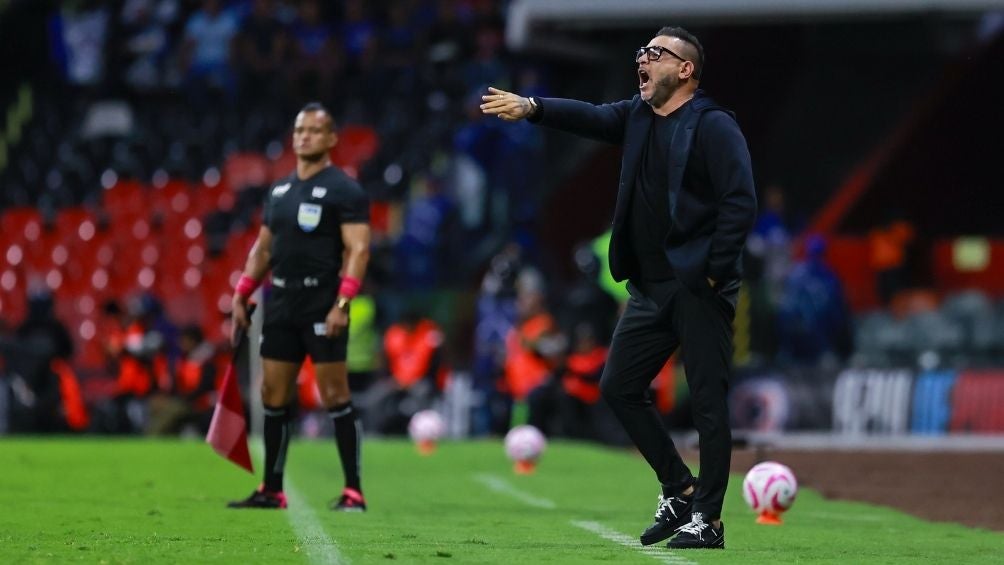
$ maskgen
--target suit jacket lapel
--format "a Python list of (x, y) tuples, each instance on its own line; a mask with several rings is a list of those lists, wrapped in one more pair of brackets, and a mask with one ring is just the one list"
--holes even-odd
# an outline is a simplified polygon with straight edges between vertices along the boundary
[(614, 220), (615, 225), (621, 225), (629, 207), (629, 199), (634, 186), (642, 152), (647, 142), (652, 120), (652, 114), (648, 106), (643, 103), (635, 106), (629, 118), (623, 151), (620, 180), (615, 209)]
[(691, 150), (698, 121), (701, 113), (696, 106), (702, 105), (704, 101), (700, 99), (701, 90), (699, 90), (694, 100), (684, 108), (684, 114), (680, 119), (678, 126), (674, 132), (670, 150), (668, 178), (669, 200), (669, 208), (670, 218), (674, 217), (678, 194), (682, 185), (682, 181), (686, 166)]

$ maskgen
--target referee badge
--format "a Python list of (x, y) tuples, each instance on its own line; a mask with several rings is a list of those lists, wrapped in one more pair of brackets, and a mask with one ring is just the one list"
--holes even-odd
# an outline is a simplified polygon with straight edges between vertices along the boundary
[(307, 203), (301, 203), (298, 210), (297, 219), (299, 226), (306, 232), (312, 232), (319, 224), (321, 219), (322, 205)]

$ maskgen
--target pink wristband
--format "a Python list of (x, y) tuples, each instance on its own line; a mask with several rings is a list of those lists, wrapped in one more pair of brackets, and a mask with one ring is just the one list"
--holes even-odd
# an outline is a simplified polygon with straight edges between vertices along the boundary
[(235, 293), (246, 299), (259, 287), (260, 282), (243, 273), (235, 287)]
[(357, 279), (347, 275), (342, 277), (340, 286), (338, 292), (338, 296), (343, 296), (350, 299), (356, 296), (361, 286), (361, 282)]

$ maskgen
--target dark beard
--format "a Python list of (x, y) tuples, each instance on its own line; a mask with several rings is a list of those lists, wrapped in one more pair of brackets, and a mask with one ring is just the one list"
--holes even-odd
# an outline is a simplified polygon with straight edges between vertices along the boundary
[(325, 157), (326, 153), (322, 151), (318, 153), (309, 155), (300, 155), (299, 158), (300, 160), (311, 163), (316, 163), (322, 161)]
[(656, 108), (660, 107), (668, 101), (679, 87), (680, 83), (675, 76), (670, 75), (663, 78), (656, 83), (653, 89), (653, 95), (647, 102), (651, 107)]

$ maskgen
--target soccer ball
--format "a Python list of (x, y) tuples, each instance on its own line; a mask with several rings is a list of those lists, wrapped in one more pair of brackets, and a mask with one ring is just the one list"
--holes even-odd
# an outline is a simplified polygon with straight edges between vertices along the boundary
[(439, 413), (433, 410), (422, 410), (413, 415), (409, 423), (408, 429), (409, 435), (416, 444), (420, 453), (427, 455), (432, 453), (435, 448), (436, 442), (444, 436), (446, 429), (445, 421)]
[(791, 507), (796, 497), (798, 488), (796, 479), (791, 469), (782, 464), (773, 461), (756, 464), (746, 475), (743, 482), (743, 495), (746, 502), (752, 510), (760, 516), (757, 523), (780, 523), (779, 516)]
[(545, 437), (536, 427), (529, 425), (521, 425), (510, 430), (507, 434), (504, 441), (506, 453), (509, 459), (515, 461), (517, 473), (526, 474), (532, 472), (536, 462), (546, 447), (547, 442)]

